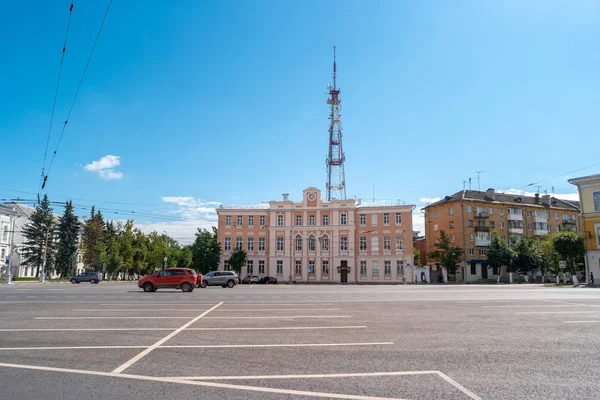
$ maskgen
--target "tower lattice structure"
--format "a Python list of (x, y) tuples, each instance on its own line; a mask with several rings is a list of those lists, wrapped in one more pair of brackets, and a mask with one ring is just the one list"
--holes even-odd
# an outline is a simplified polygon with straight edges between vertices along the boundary
[(329, 148), (326, 160), (327, 172), (327, 181), (326, 185), (327, 201), (334, 199), (346, 200), (346, 195), (345, 176), (344, 167), (345, 155), (343, 151), (342, 140), (341, 111), (341, 101), (339, 97), (340, 90), (337, 86), (336, 77), (337, 79), (336, 60), (336, 47), (334, 47), (333, 80), (333, 86), (328, 85), (329, 93), (329, 97), (326, 103), (330, 105), (329, 126)]

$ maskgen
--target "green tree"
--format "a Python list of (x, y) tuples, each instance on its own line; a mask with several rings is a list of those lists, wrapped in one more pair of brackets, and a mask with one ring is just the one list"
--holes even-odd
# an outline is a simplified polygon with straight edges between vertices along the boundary
[(235, 250), (231, 255), (229, 259), (229, 266), (230, 264), (232, 270), (236, 272), (238, 275), (241, 274), (242, 268), (246, 263), (247, 259), (247, 254), (245, 250)]
[(462, 254), (462, 250), (458, 247), (452, 245), (450, 238), (443, 229), (440, 232), (440, 236), (433, 246), (436, 249), (427, 254), (429, 258), (437, 262), (442, 266), (445, 267), (449, 274), (455, 275), (458, 263)]
[(150, 270), (158, 269), (162, 269), (164, 266), (164, 258), (167, 253), (167, 244), (165, 241), (164, 236), (159, 235), (155, 230), (148, 235), (148, 249), (147, 262)]
[(218, 233), (217, 229), (213, 227), (211, 231), (204, 229), (198, 229), (195, 241), (191, 248), (192, 252), (192, 267), (198, 272), (204, 274), (217, 269), (220, 262), (221, 252), (222, 252), (221, 245), (218, 241)]
[(100, 211), (96, 212), (94, 207), (92, 207), (90, 217), (85, 222), (82, 234), (82, 241), (81, 245), (83, 254), (83, 258), (84, 264), (88, 267), (93, 267), (99, 270), (106, 251), (106, 247), (104, 229), (104, 220)]
[(585, 253), (585, 247), (583, 238), (573, 231), (564, 231), (555, 234), (552, 241), (554, 250), (558, 253), (562, 260), (566, 261), (568, 267), (570, 267), (572, 274), (575, 274), (576, 270), (580, 269), (580, 265), (582, 264)]
[(499, 236), (496, 231), (493, 231), (491, 239), (490, 246), (487, 253), (488, 258), (489, 266), (495, 268), (500, 269), (500, 267), (505, 266), (512, 272), (514, 272), (511, 270), (515, 256), (513, 249), (501, 238)]
[(512, 272), (516, 271), (520, 273), (525, 274), (538, 270), (541, 264), (540, 255), (541, 251), (539, 242), (529, 237), (524, 237), (520, 239), (512, 242), (511, 246), (515, 254), (510, 270)]
[(77, 216), (73, 212), (73, 208), (72, 201), (67, 201), (64, 213), (59, 222), (57, 238), (58, 238), (56, 261), (56, 272), (62, 276), (69, 275), (74, 267), (79, 241), (80, 224)]
[(176, 267), (181, 268), (192, 268), (193, 264), (193, 257), (192, 246), (185, 246), (181, 247), (178, 247), (178, 250), (176, 254), (176, 260), (177, 262)]
[(141, 230), (136, 228), (134, 231), (134, 249), (133, 264), (135, 273), (139, 275), (143, 275), (151, 272), (151, 269), (147, 266), (148, 248), (149, 242), (147, 237)]
[(55, 244), (56, 226), (48, 198), (45, 194), (43, 199), (31, 216), (28, 223), (23, 229), (24, 243), (22, 249), (22, 264), (36, 268), (36, 276), (39, 276), (40, 268), (43, 266), (44, 254), (46, 254), (46, 273), (54, 267), (55, 253), (56, 248)]
[(125, 224), (121, 233), (120, 238), (120, 254), (122, 258), (122, 269), (127, 276), (135, 270), (134, 262), (135, 252), (135, 235), (133, 229), (133, 220), (128, 220)]
[(543, 275), (548, 271), (551, 271), (556, 273), (559, 272), (559, 265), (560, 257), (554, 248), (553, 239), (556, 233), (551, 233), (553, 234), (546, 235), (540, 244), (541, 259), (539, 265)]
[(414, 261), (413, 259), (414, 266), (418, 266), (418, 267), (422, 266), (421, 255), (420, 250), (416, 249), (418, 248), (413, 248)]
[(105, 250), (101, 258), (101, 263), (106, 267), (106, 271), (112, 276), (117, 275), (122, 271), (123, 263), (123, 258), (120, 251), (121, 229), (120, 224), (116, 224), (112, 221), (107, 221), (105, 225), (104, 234), (104, 238)]

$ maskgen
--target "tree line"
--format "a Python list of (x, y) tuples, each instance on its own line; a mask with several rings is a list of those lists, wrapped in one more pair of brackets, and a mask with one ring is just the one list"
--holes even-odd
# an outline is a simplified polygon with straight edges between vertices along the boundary
[(150, 273), (165, 266), (164, 258), (167, 258), (166, 267), (192, 268), (204, 274), (218, 267), (222, 250), (217, 237), (217, 229), (198, 229), (194, 243), (190, 245), (182, 245), (167, 235), (154, 231), (148, 234), (135, 227), (133, 220), (121, 221), (105, 220), (101, 212), (92, 207), (90, 215), (82, 221), (74, 214), (72, 201), (67, 201), (63, 215), (56, 219), (46, 194), (33, 213), (23, 230), (24, 242), (22, 249), (22, 265), (33, 267), (38, 277), (46, 257), (46, 274), (52, 270), (61, 277), (69, 276), (75, 272), (78, 250), (82, 255), (82, 260), (86, 269), (102, 272), (108, 277), (115, 279), (128, 279)]

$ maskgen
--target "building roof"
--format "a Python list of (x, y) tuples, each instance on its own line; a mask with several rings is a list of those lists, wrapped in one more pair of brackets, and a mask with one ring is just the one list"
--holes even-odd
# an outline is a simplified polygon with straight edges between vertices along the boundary
[[(539, 196), (539, 202), (536, 202), (536, 197), (516, 194), (508, 194), (493, 192), (494, 199), (490, 198), (488, 192), (484, 192), (469, 190), (464, 190), (445, 197), (439, 201), (429, 205), (424, 209), (443, 204), (464, 200), (502, 203), (519, 205), (520, 204), (538, 206), (547, 206), (541, 201), (543, 196)], [(551, 203), (555, 203), (551, 207), (575, 210), (580, 210), (580, 205), (578, 201), (567, 200), (563, 200), (550, 196)]]

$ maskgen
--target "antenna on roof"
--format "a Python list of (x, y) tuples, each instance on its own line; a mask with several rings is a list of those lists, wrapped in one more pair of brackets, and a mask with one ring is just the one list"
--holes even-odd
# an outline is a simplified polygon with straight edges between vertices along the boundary
[(468, 181), (469, 179), (469, 191), (471, 191), (471, 177), (469, 177)]
[(476, 171), (477, 175), (478, 185), (478, 189), (479, 193), (481, 191), (480, 188), (480, 174), (487, 171)]
[(466, 180), (463, 180), (463, 192), (466, 188)]
[(552, 195), (554, 198), (555, 193), (554, 186), (552, 186)]
[(540, 185), (537, 185), (537, 190), (538, 188), (537, 192), (539, 195), (540, 191)]

